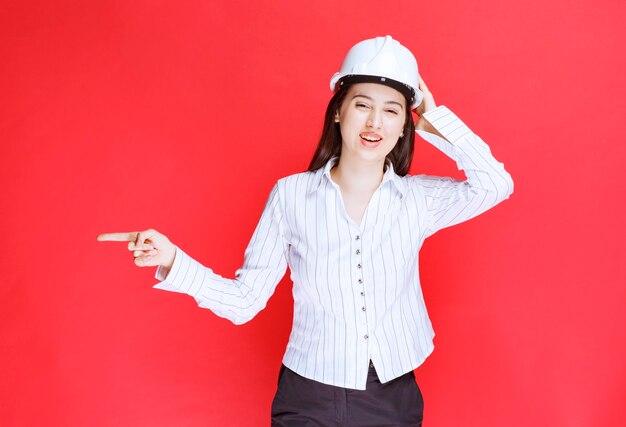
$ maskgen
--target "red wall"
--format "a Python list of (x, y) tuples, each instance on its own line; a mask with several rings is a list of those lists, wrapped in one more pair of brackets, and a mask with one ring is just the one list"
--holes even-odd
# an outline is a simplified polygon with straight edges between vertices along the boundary
[[(479, 218), (436, 234), (423, 247), (421, 268), (424, 293), (436, 333), (434, 353), (415, 372), (425, 397), (426, 426), (623, 426), (626, 422), (626, 301), (624, 261), (625, 135), (624, 2), (604, 0), (502, 2), (498, 0), (417, 2), (337, 1), (38, 1), (30, 0), (0, 5), (0, 392), (0, 425), (101, 426), (245, 426), (268, 425), (269, 408), (291, 322), (290, 283), (286, 277), (265, 310), (253, 322), (237, 327), (197, 307), (191, 297), (152, 290), (154, 269), (135, 268), (123, 244), (95, 242), (97, 233), (155, 227), (199, 260), (223, 274), (233, 275), (273, 183), (280, 177), (304, 170), (314, 150), (329, 94), (328, 82), (348, 48), (361, 39), (390, 33), (413, 51), (437, 102), (449, 106), (488, 143), (516, 180), (512, 198)], [(460, 176), (450, 160), (420, 140), (412, 172)]]

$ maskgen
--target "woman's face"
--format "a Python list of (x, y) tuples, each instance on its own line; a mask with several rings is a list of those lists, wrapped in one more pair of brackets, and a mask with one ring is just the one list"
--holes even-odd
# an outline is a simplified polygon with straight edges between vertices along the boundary
[(396, 144), (402, 133), (406, 118), (406, 99), (400, 92), (388, 86), (375, 83), (358, 83), (350, 87), (339, 110), (335, 116), (335, 121), (339, 123), (342, 139), (342, 147), (341, 156), (353, 156), (361, 160), (372, 161), (383, 161)]

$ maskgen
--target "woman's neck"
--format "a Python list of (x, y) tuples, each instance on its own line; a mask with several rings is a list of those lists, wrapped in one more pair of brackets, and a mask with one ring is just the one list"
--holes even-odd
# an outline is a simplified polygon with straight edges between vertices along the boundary
[(372, 193), (377, 189), (381, 182), (384, 174), (384, 160), (380, 162), (364, 162), (350, 159), (346, 156), (341, 156), (337, 165), (331, 169), (330, 173), (334, 182), (338, 184), (343, 191), (356, 192), (363, 192)]

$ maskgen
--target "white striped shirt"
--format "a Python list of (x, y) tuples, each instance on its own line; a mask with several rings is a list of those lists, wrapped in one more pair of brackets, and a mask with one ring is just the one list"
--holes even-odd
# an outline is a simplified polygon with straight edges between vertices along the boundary
[(456, 161), (468, 178), (464, 181), (423, 175), (399, 177), (388, 165), (379, 187), (370, 200), (360, 225), (356, 224), (346, 212), (339, 188), (330, 178), (330, 169), (337, 159), (333, 159), (317, 171), (300, 173), (280, 179), (274, 186), (245, 253), (243, 266), (236, 272), (235, 279), (224, 278), (194, 260), (178, 248), (173, 266), (169, 272), (161, 267), (156, 272), (157, 288), (192, 295), (201, 307), (207, 308), (238, 325), (250, 320), (264, 307), (289, 265), (293, 285), (294, 313), (292, 329), (283, 361), (286, 366), (302, 376), (331, 385), (362, 390), (366, 388), (369, 360), (373, 361), (380, 380), (384, 383), (416, 368), (432, 352), (434, 332), (424, 303), (418, 272), (418, 254), (425, 238), (443, 228), (470, 219), (506, 199), (513, 192), (513, 182), (501, 163), (492, 156), (489, 147), (446, 107), (439, 106), (424, 116), (446, 139), (420, 130), (419, 135)]

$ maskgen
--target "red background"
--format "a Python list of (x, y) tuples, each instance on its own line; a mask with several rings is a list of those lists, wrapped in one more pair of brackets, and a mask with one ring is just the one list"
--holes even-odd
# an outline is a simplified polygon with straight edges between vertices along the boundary
[[(622, 426), (626, 424), (626, 336), (624, 239), (625, 75), (624, 2), (605, 0), (504, 1), (285, 1), (25, 1), (0, 4), (0, 340), (0, 425), (268, 426), (269, 409), (292, 317), (290, 282), (285, 278), (265, 310), (240, 328), (197, 307), (189, 296), (152, 290), (154, 269), (137, 269), (123, 244), (95, 242), (97, 233), (155, 228), (203, 263), (232, 278), (274, 181), (305, 169), (316, 145), (329, 92), (328, 82), (349, 46), (362, 39), (390, 33), (415, 53), (423, 76), (439, 104), (447, 105), (487, 142), (515, 179), (515, 194), (500, 206), (472, 221), (441, 232), (426, 242), (420, 258), (425, 299), (436, 331), (435, 351), (415, 373), (425, 398), (425, 426)], [(453, 162), (419, 139), (412, 172), (460, 176)]]

